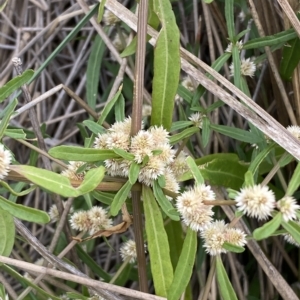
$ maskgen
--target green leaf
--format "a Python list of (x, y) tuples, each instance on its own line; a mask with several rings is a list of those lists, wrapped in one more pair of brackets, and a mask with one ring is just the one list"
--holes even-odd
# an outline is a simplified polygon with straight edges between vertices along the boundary
[(279, 227), (282, 221), (282, 215), (279, 211), (279, 213), (277, 213), (275, 217), (272, 218), (269, 222), (265, 223), (262, 227), (255, 229), (253, 233), (253, 237), (257, 240), (260, 240), (265, 239), (272, 235)]
[(13, 217), (11, 214), (6, 211), (2, 209), (0, 209), (0, 229), (1, 227), (0, 234), (0, 255), (5, 256), (10, 256), (11, 252), (13, 248), (15, 237), (15, 227)]
[(15, 139), (25, 139), (26, 137), (26, 135), (23, 129), (6, 129), (4, 133), (4, 135)]
[(207, 117), (203, 117), (202, 126), (202, 139), (203, 147), (206, 147), (209, 141), (210, 135), (210, 122), (208, 118)]
[(275, 143), (271, 143), (268, 147), (260, 152), (251, 163), (249, 167), (249, 171), (251, 171), (253, 175), (254, 174), (256, 173), (260, 165), (263, 161), (268, 155), (271, 151), (272, 150), (274, 149), (276, 145)]
[(299, 49), (300, 45), (300, 40), (298, 37), (290, 41), (289, 42), (287, 46), (286, 44), (283, 48), (282, 58), (280, 66), (280, 74), (284, 80), (291, 80), (292, 75), (300, 60), (300, 53)]
[(129, 181), (132, 185), (135, 184), (138, 178), (140, 171), (140, 165), (135, 162), (132, 162), (130, 166), (129, 171), (128, 177)]
[(87, 300), (91, 298), (89, 298), (80, 294), (71, 292), (67, 292), (66, 294), (69, 300), (70, 299), (83, 300)]
[(298, 188), (300, 184), (300, 164), (298, 161), (298, 164), (292, 176), (292, 177), (289, 182), (286, 193), (286, 196), (292, 196), (294, 193)]
[(34, 73), (34, 71), (29, 69), (25, 71), (22, 74), (15, 77), (8, 82), (2, 87), (0, 89), (0, 102), (2, 102), (3, 101), (15, 91), (19, 88), (27, 83), (33, 75)]
[(176, 131), (193, 125), (193, 122), (191, 121), (177, 121), (172, 123), (172, 128), (171, 126), (170, 132)]
[(112, 203), (110, 208), (110, 212), (112, 216), (116, 216), (120, 210), (124, 202), (125, 202), (132, 187), (132, 184), (128, 181), (127, 181), (118, 192), (115, 196)]
[(299, 245), (300, 243), (300, 225), (297, 223), (293, 221), (288, 221), (290, 222), (282, 222), (281, 224), (283, 228), (287, 230), (287, 231), (294, 239)]
[(22, 205), (14, 203), (8, 200), (1, 196), (0, 197), (0, 208), (1, 208), (15, 217), (24, 220), (31, 222), (40, 223), (44, 224), (49, 222), (50, 221), (50, 217), (49, 216), (46, 212), (36, 209)]
[(171, 203), (167, 198), (163, 192), (160, 186), (156, 180), (155, 179), (153, 186), (153, 192), (156, 199), (162, 209), (166, 214), (168, 216), (173, 220), (178, 221), (180, 220), (179, 214), (177, 210), (175, 209)]
[(70, 184), (70, 180), (64, 176), (47, 170), (41, 169), (35, 167), (22, 165), (17, 165), (19, 166), (14, 166), (14, 171), (22, 175), (33, 183), (50, 191), (57, 194), (61, 195), (65, 197), (76, 197), (81, 194)]
[(101, 0), (98, 11), (97, 22), (99, 23), (101, 22), (103, 17), (104, 11), (106, 0), (103, 0), (102, 2)]
[[(240, 58), (239, 51), (235, 43), (233, 43), (232, 48), (232, 55), (234, 70), (234, 84), (237, 88), (241, 89), (241, 63)], [(229, 0), (228, 2), (230, 2)], [(227, 1), (226, 2), (227, 4)]]
[(107, 192), (97, 191), (92, 191), (91, 194), (96, 200), (109, 206), (110, 206), (114, 198), (115, 194)]
[(122, 94), (121, 93), (115, 105), (115, 118), (117, 122), (123, 122), (125, 118), (125, 100)]
[(170, 144), (173, 145), (180, 141), (181, 141), (186, 138), (191, 136), (197, 132), (199, 132), (199, 128), (197, 127), (190, 127), (192, 128), (188, 128), (177, 134), (171, 136), (169, 140), (170, 140)]
[[(36, 186), (31, 186), (31, 187), (27, 189), (22, 191), (23, 192), (17, 192), (13, 189), (11, 188), (9, 184), (8, 185), (5, 181), (1, 181), (0, 179), (0, 185), (2, 186), (6, 189), (12, 194), (19, 197), (29, 194), (31, 192), (36, 189)], [(26, 184), (24, 183), (18, 183), (22, 185), (22, 186)]]
[(224, 300), (238, 300), (238, 299), (232, 286), (230, 281), (229, 280), (228, 276), (224, 267), (220, 256), (216, 256), (216, 269), (217, 281), (219, 286), (219, 290), (222, 298)]
[(105, 128), (95, 122), (91, 120), (86, 120), (82, 122), (92, 133), (96, 134), (100, 133), (101, 134), (107, 133), (106, 132)]
[(154, 10), (160, 21), (162, 26), (157, 39), (154, 51), (154, 72), (152, 98), (152, 104), (151, 125), (163, 125), (165, 129), (169, 130), (171, 128), (175, 95), (178, 87), (180, 71), (180, 56), (179, 49), (180, 47), (179, 32), (170, 1), (160, 0), (154, 0), (153, 3)]
[(245, 130), (228, 126), (212, 124), (209, 126), (214, 130), (224, 135), (240, 141), (252, 144), (258, 143), (259, 142), (263, 140), (253, 133)]
[(162, 175), (157, 178), (157, 182), (161, 188), (164, 188), (166, 184), (165, 176), (163, 175)]
[(297, 38), (297, 34), (293, 28), (292, 28), (285, 31), (272, 35), (264, 37), (253, 39), (249, 41), (243, 45), (243, 49), (254, 49), (263, 47), (267, 46), (278, 45), (283, 44), (292, 39)]
[(191, 92), (186, 88), (180, 84), (178, 86), (177, 93), (180, 97), (184, 99), (186, 102), (190, 104), (192, 102), (193, 96), (192, 92)]
[(84, 179), (80, 186), (77, 189), (80, 194), (85, 194), (90, 192), (96, 189), (96, 187), (100, 184), (104, 177), (105, 173), (105, 169), (103, 166), (99, 166), (101, 167), (91, 169), (85, 174)]
[(175, 300), (179, 299), (185, 290), (190, 280), (192, 273), (194, 265), (197, 247), (197, 233), (189, 228), (188, 228), (186, 237), (185, 238), (183, 246), (178, 263), (175, 270), (173, 281), (171, 285), (169, 290), (167, 300)]
[(134, 155), (122, 149), (118, 148), (113, 148), (113, 151), (120, 157), (124, 158), (126, 160), (133, 161), (135, 157)]
[(9, 103), (5, 108), (4, 110), (3, 117), (0, 123), (0, 140), (2, 140), (4, 134), (9, 122), (10, 118), (14, 111), (16, 106), (18, 103), (17, 99), (15, 99)]
[(106, 104), (103, 110), (102, 111), (98, 121), (97, 122), (98, 124), (102, 124), (105, 120), (109, 113), (112, 109), (121, 94), (121, 89), (118, 90), (118, 91), (112, 99), (108, 102)]
[(253, 173), (252, 172), (248, 170), (245, 174), (245, 185), (246, 187), (250, 186), (254, 186), (255, 182), (254, 184), (254, 180)]
[[(92, 46), (90, 55), (88, 61), (86, 75), (86, 85), (87, 103), (94, 111), (96, 107), (96, 101), (98, 93), (98, 89), (100, 74), (101, 65), (103, 60), (103, 56), (106, 48), (106, 46), (101, 37), (97, 34), (95, 38)], [(102, 4), (105, 1), (101, 1), (100, 8)]]
[(234, 0), (226, 0), (225, 3), (225, 15), (227, 28), (229, 39), (232, 42), (234, 42), (235, 31), (234, 16)]
[(223, 242), (225, 243), (221, 246), (228, 251), (236, 253), (241, 253), (245, 251), (245, 248), (240, 246), (235, 245), (227, 242)]
[[(209, 181), (211, 185), (221, 186), (238, 190), (241, 188), (244, 182), (244, 175), (248, 168), (244, 165), (238, 162), (219, 158), (221, 159), (214, 159), (207, 163), (207, 165), (199, 166), (201, 170), (201, 174), (205, 180)], [(185, 181), (193, 178), (191, 171), (189, 171), (179, 177), (179, 181)]]
[(206, 111), (206, 113), (212, 112), (214, 110), (224, 105), (224, 102), (220, 100), (217, 101), (213, 103), (213, 104), (206, 108), (208, 109), (204, 110)]
[(120, 156), (116, 154), (113, 150), (106, 150), (91, 148), (87, 148), (71, 146), (57, 146), (59, 147), (52, 148), (49, 150), (49, 154), (55, 158), (61, 159), (69, 161), (77, 161), (92, 162), (103, 161), (107, 159), (121, 158), (120, 157)]
[(143, 185), (142, 191), (144, 211), (145, 215), (145, 226), (148, 244), (148, 249), (150, 257), (150, 263), (156, 295), (166, 297), (171, 284), (173, 280), (173, 270), (170, 257), (170, 250), (168, 242), (168, 238), (165, 230), (162, 216), (156, 201), (153, 195), (151, 188)]
[(189, 168), (191, 173), (195, 180), (198, 186), (199, 185), (204, 184), (204, 179), (198, 167), (193, 158), (189, 156), (189, 157), (186, 158), (186, 162)]

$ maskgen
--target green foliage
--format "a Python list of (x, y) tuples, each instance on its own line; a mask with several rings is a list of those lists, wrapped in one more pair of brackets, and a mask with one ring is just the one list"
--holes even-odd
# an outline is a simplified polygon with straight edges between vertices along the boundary
[(204, 179), (197, 165), (194, 160), (190, 157), (189, 156), (186, 160), (187, 164), (189, 167), (191, 173), (195, 180), (198, 186), (199, 185), (204, 184)]
[[(95, 38), (88, 61), (87, 69), (87, 73), (86, 75), (87, 77), (86, 84), (87, 102), (90, 107), (94, 110), (95, 110), (97, 96), (98, 94), (98, 87), (100, 75), (100, 70), (103, 58), (104, 53), (106, 48), (105, 44), (99, 35), (98, 34)], [(101, 8), (102, 6), (105, 1), (101, 1), (101, 5), (98, 7)]]
[(4, 256), (8, 256), (10, 255), (13, 248), (15, 236), (15, 227), (13, 217), (9, 212), (3, 209), (2, 210), (1, 201), (2, 201), (0, 198), (0, 229), (1, 227), (0, 234), (0, 255)]
[(273, 234), (278, 228), (280, 225), (282, 221), (282, 215), (281, 213), (277, 213), (275, 217), (272, 218), (269, 222), (265, 223), (262, 227), (255, 229), (253, 233), (253, 237), (257, 240), (261, 240), (267, 238)]
[(298, 162), (296, 169), (295, 169), (292, 177), (289, 182), (286, 192), (287, 197), (288, 196), (292, 196), (299, 187), (300, 183), (300, 163)]
[(32, 76), (33, 76), (34, 72), (33, 70), (27, 70), (23, 73), (15, 77), (8, 82), (2, 87), (0, 89), (0, 102), (2, 102), (15, 91), (28, 82)]
[(222, 297), (222, 299), (227, 300), (237, 300), (237, 297), (231, 284), (228, 277), (227, 273), (225, 269), (222, 261), (220, 256), (217, 256), (216, 259), (216, 270), (217, 280), (219, 288), (220, 293)]
[(81, 161), (90, 162), (105, 161), (103, 160), (110, 159), (119, 158), (121, 157), (117, 154), (116, 154), (114, 150), (106, 150), (91, 148), (86, 148), (74, 146), (60, 146), (49, 149), (49, 154), (55, 158), (62, 159), (70, 161)]
[(9, 201), (3, 197), (1, 195), (0, 197), (0, 207), (1, 209), (6, 211), (7, 212), (11, 215), (17, 218), (31, 222), (42, 223), (42, 224), (47, 223), (51, 220), (50, 219), (49, 215), (45, 212), (40, 210), (29, 207)]
[(152, 99), (152, 106), (151, 125), (163, 125), (168, 131), (171, 127), (174, 103), (174, 98), (176, 93), (179, 80), (180, 69), (179, 38), (179, 32), (171, 5), (169, 1), (159, 0), (153, 0), (154, 11), (160, 20), (162, 27), (159, 34), (154, 51), (154, 73)]
[(298, 37), (288, 42), (290, 43), (283, 48), (282, 60), (280, 66), (280, 74), (284, 80), (291, 80), (292, 75), (294, 70), (297, 66), (300, 60), (300, 54), (298, 50), (299, 50), (300, 44), (300, 40)]
[(112, 216), (116, 216), (120, 210), (122, 206), (126, 200), (130, 191), (132, 187), (132, 183), (131, 185), (130, 181), (127, 181), (118, 192), (115, 196), (112, 203), (111, 202), (110, 212)]
[(173, 206), (170, 201), (164, 194), (158, 182), (156, 180), (153, 185), (153, 193), (155, 197), (161, 208), (167, 216), (171, 219), (175, 221), (179, 221), (179, 215), (177, 211)]
[(183, 245), (179, 260), (174, 273), (174, 277), (168, 293), (168, 300), (174, 300), (179, 299), (182, 294), (185, 290), (189, 282), (191, 277), (195, 259), (197, 247), (197, 233), (189, 228), (186, 235)]
[(153, 278), (154, 286), (156, 294), (163, 297), (167, 297), (167, 295), (173, 280), (173, 269), (170, 257), (170, 250), (166, 233), (163, 222), (163, 219), (161, 213), (153, 195), (152, 191), (149, 187), (143, 186), (142, 194), (143, 198), (143, 203), (145, 215), (145, 223), (150, 259), (151, 270)]

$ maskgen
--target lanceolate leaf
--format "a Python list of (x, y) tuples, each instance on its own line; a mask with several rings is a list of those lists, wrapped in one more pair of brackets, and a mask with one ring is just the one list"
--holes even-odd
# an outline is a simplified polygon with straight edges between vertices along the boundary
[(90, 192), (94, 190), (100, 183), (104, 177), (105, 172), (105, 168), (103, 166), (99, 166), (101, 167), (90, 169), (86, 174), (83, 181), (79, 187), (76, 189), (78, 190), (80, 194), (85, 194)]
[(287, 196), (292, 196), (294, 193), (298, 188), (300, 184), (300, 164), (299, 162), (295, 170), (294, 171), (293, 175), (289, 182), (286, 193)]
[(220, 256), (217, 256), (216, 259), (216, 269), (217, 279), (219, 287), (219, 290), (223, 300), (238, 300), (230, 281), (229, 280), (228, 276), (224, 267)]
[(2, 102), (4, 100), (20, 87), (28, 82), (32, 76), (33, 76), (34, 72), (33, 70), (27, 70), (22, 73), (22, 74), (15, 77), (8, 82), (2, 87), (0, 89), (0, 102)]
[(14, 244), (15, 236), (15, 227), (13, 217), (11, 214), (4, 210), (0, 208), (0, 229), (1, 227), (0, 234), (0, 255), (5, 256), (9, 256), (12, 250)]
[(174, 274), (174, 278), (168, 293), (168, 300), (178, 300), (186, 288), (189, 282), (191, 277), (194, 264), (197, 247), (197, 233), (189, 228), (188, 228), (186, 237), (185, 238), (181, 254)]
[(167, 199), (157, 181), (155, 181), (153, 185), (153, 192), (157, 201), (162, 209), (166, 214), (168, 216), (173, 220), (177, 221), (181, 220), (180, 219), (179, 215), (176, 209), (172, 206), (171, 202)]
[(2, 141), (2, 138), (9, 122), (10, 118), (13, 113), (16, 106), (18, 102), (17, 99), (15, 99), (10, 103), (8, 104), (4, 110), (3, 118), (2, 119), (0, 125), (0, 138)]
[(277, 215), (268, 222), (263, 225), (262, 227), (255, 229), (253, 233), (253, 237), (257, 240), (260, 240), (265, 239), (272, 235), (278, 228), (280, 225), (282, 221), (282, 214), (279, 212)]
[(47, 223), (51, 220), (49, 216), (46, 212), (36, 209), (22, 205), (14, 203), (8, 200), (1, 196), (0, 197), (0, 208), (4, 210), (17, 218), (31, 222), (42, 223)]
[(229, 40), (234, 43), (233, 39), (235, 35), (235, 31), (234, 16), (234, 0), (226, 0), (225, 3), (225, 15), (227, 28), (228, 32)]
[(282, 227), (287, 230), (289, 234), (293, 237), (298, 244), (300, 244), (300, 225), (297, 223), (293, 221), (288, 221), (290, 222), (282, 222)]
[(171, 5), (170, 1), (166, 0), (153, 0), (154, 7), (154, 11), (160, 20), (162, 27), (159, 34), (154, 51), (154, 73), (152, 99), (152, 110), (151, 121), (152, 125), (163, 125), (167, 130), (171, 129), (174, 101), (179, 81), (180, 69), (180, 56), (179, 49), (180, 45), (179, 40), (179, 32)]
[[(86, 89), (88, 106), (89, 105), (94, 111), (95, 109), (97, 96), (98, 94), (98, 87), (100, 75), (100, 70), (103, 58), (103, 55), (106, 47), (105, 44), (99, 35), (96, 35), (91, 51), (91, 53), (88, 60), (87, 71)], [(101, 6), (103, 1), (101, 1)]]
[(164, 226), (163, 219), (159, 208), (153, 195), (151, 188), (143, 185), (142, 195), (143, 197), (143, 202), (145, 217), (145, 225), (147, 237), (151, 268), (156, 295), (166, 297), (171, 284), (173, 279), (173, 269), (170, 257), (170, 250), (169, 246), (168, 239)]
[(116, 154), (113, 150), (106, 150), (91, 148), (76, 147), (70, 146), (57, 146), (59, 147), (52, 148), (49, 150), (49, 154), (54, 157), (56, 158), (65, 160), (70, 161), (80, 161), (91, 162), (102, 161), (107, 159), (120, 158), (120, 156)]
[(132, 184), (128, 181), (127, 181), (118, 192), (115, 196), (111, 205), (110, 212), (112, 216), (116, 216), (120, 210), (124, 202), (125, 202), (132, 187)]
[(196, 163), (193, 158), (189, 156), (188, 158), (187, 156), (186, 162), (197, 184), (198, 185), (204, 184), (204, 179)]

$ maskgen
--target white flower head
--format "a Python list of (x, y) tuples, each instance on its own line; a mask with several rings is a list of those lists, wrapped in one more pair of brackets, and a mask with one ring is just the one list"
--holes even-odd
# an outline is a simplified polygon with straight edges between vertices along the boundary
[(170, 170), (171, 169), (175, 176), (177, 178), (189, 170), (189, 168), (186, 162), (187, 154), (186, 152), (182, 151), (179, 154), (169, 166)]
[(289, 221), (297, 218), (296, 211), (299, 210), (300, 206), (297, 204), (296, 199), (290, 196), (286, 196), (280, 200), (276, 202), (276, 205), (278, 209), (282, 214), (284, 221), (287, 222)]
[(225, 241), (234, 245), (242, 247), (246, 244), (246, 234), (241, 230), (237, 228), (231, 228), (227, 227), (225, 233)]
[(107, 211), (101, 207), (97, 206), (93, 206), (87, 213), (88, 217), (89, 218), (91, 223), (91, 227), (89, 229), (89, 233), (92, 234), (102, 229), (106, 229), (112, 226), (112, 221), (107, 215)]
[(294, 125), (290, 126), (288, 126), (287, 129), (296, 139), (300, 140), (300, 126)]
[(11, 152), (5, 149), (3, 144), (0, 144), (0, 179), (4, 179), (8, 174), (9, 170), (9, 166), (11, 163), (12, 157)]
[(153, 143), (152, 136), (148, 131), (140, 130), (133, 138), (132, 136), (131, 143), (130, 151), (135, 157), (135, 161), (138, 163), (142, 163), (143, 159), (147, 156), (151, 157), (152, 155), (152, 151)]
[(71, 216), (70, 220), (70, 224), (73, 229), (80, 231), (89, 231), (89, 230), (92, 226), (91, 220), (89, 218), (87, 211), (77, 211)]
[(190, 114), (189, 120), (193, 122), (194, 124), (194, 126), (199, 127), (201, 130), (203, 123), (203, 119), (204, 115), (199, 112), (195, 113), (191, 115)]
[(108, 149), (118, 148), (120, 149), (127, 150), (129, 149), (130, 141), (130, 136), (125, 134), (124, 133), (120, 131), (121, 132), (113, 132), (108, 135), (106, 143)]
[(225, 238), (225, 232), (227, 228), (227, 224), (222, 220), (218, 221), (215, 221), (207, 225), (207, 227), (203, 229), (200, 234), (204, 241), (204, 245), (205, 249), (206, 252), (213, 256), (223, 253), (227, 252), (223, 247), (224, 242), (226, 241)]
[(184, 77), (181, 83), (183, 87), (184, 86), (187, 89), (192, 92), (195, 90), (195, 87), (190, 77), (189, 76), (185, 76), (187, 77)]
[(198, 185), (192, 189), (184, 192), (176, 199), (176, 205), (177, 209), (181, 215), (183, 221), (186, 225), (191, 227), (191, 229), (196, 231), (200, 230), (200, 231), (204, 229), (212, 220), (213, 213), (211, 205), (204, 205), (203, 201), (211, 200), (215, 200), (215, 195), (210, 186), (205, 186), (204, 184)]
[(113, 124), (108, 130), (109, 132), (113, 132), (117, 133), (121, 132), (125, 135), (130, 135), (131, 129), (131, 125), (132, 121), (131, 117), (128, 117), (121, 122), (118, 121)]
[[(244, 59), (244, 57), (241, 61), (241, 68), (240, 66), (241, 73), (242, 75), (247, 76), (253, 77), (256, 70), (256, 66), (253, 61), (252, 62), (250, 58)], [(234, 75), (234, 64), (232, 63), (229, 68), (230, 68), (231, 77), (232, 76)]]
[(120, 253), (123, 261), (127, 260), (128, 258), (129, 262), (130, 263), (134, 263), (137, 257), (136, 246), (136, 245), (135, 241), (131, 240), (126, 241), (128, 242), (123, 243), (123, 244), (120, 249)]
[[(57, 222), (59, 219), (59, 215), (58, 210), (56, 204), (53, 204), (50, 208), (48, 213), (52, 222)], [(66, 204), (66, 202), (62, 202), (63, 206), (64, 208)], [(71, 206), (70, 213), (74, 212), (73, 211), (73, 208)]]
[[(243, 42), (241, 41), (237, 41), (239, 42), (235, 42), (237, 43), (235, 44), (239, 51), (241, 51), (243, 47)], [(232, 41), (231, 44), (230, 42), (225, 50), (225, 52), (231, 53), (232, 51), (232, 44), (233, 46)]]
[(108, 149), (107, 141), (109, 137), (109, 134), (103, 133), (105, 134), (98, 134), (98, 135), (95, 139), (94, 144), (94, 148), (99, 149)]
[(152, 110), (152, 106), (147, 104), (143, 104), (142, 109), (142, 115), (143, 117), (147, 117), (151, 116)]
[(275, 205), (275, 197), (273, 192), (266, 186), (255, 185), (244, 188), (240, 191), (235, 199), (238, 210), (242, 212), (250, 217), (254, 217), (259, 220), (263, 220), (268, 218), (273, 210)]

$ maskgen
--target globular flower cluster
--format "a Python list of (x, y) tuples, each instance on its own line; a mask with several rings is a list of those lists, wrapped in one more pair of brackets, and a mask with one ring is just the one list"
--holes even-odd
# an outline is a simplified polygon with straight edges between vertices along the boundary
[[(240, 69), (242, 75), (247, 76), (253, 77), (256, 70), (256, 66), (254, 62), (249, 58), (245, 59), (244, 58), (241, 60), (241, 64)], [(230, 69), (230, 73), (232, 77), (234, 74), (234, 65), (233, 63), (229, 66)]]
[(215, 200), (215, 195), (209, 186), (205, 186), (203, 183), (202, 185), (198, 185), (193, 188), (182, 193), (176, 200), (176, 205), (177, 209), (181, 215), (183, 222), (192, 229), (196, 231), (201, 231), (211, 223), (213, 214), (212, 207), (211, 205), (205, 205), (202, 201), (210, 201)]
[(131, 240), (129, 240), (122, 244), (122, 245), (120, 249), (120, 254), (122, 258), (123, 261), (128, 260), (129, 260), (129, 263), (133, 263), (136, 261), (137, 255), (136, 249), (136, 245), (135, 241)]
[(203, 123), (203, 117), (205, 117), (204, 115), (199, 112), (198, 112), (196, 113), (195, 113), (191, 115), (190, 114), (189, 120), (193, 122), (194, 124), (194, 126), (199, 127), (201, 130)]
[(141, 166), (140, 172), (138, 177), (138, 181), (147, 185), (151, 186), (156, 179), (161, 175), (165, 175), (166, 184), (165, 188), (178, 193), (179, 187), (177, 177), (187, 170), (187, 165), (182, 162), (182, 155), (175, 159), (175, 151), (171, 146), (169, 142), (169, 133), (162, 127), (155, 126), (145, 130), (141, 130), (133, 137), (130, 136), (131, 124), (131, 118), (129, 117), (122, 122), (117, 122), (108, 129), (107, 133), (99, 134), (95, 140), (94, 147), (98, 149), (112, 149), (116, 148), (124, 150), (133, 156), (133, 160), (127, 160), (122, 158), (118, 159), (108, 159), (104, 161), (108, 175), (115, 176), (127, 177), (129, 172), (130, 165), (134, 162)]
[(0, 144), (0, 179), (4, 179), (8, 174), (9, 168), (10, 163), (11, 165), (12, 156), (10, 152), (11, 151), (6, 150), (3, 144)]
[(264, 220), (268, 218), (276, 207), (281, 213), (284, 221), (287, 222), (293, 220), (297, 218), (297, 214), (296, 214), (300, 207), (294, 198), (290, 196), (286, 196), (276, 202), (274, 193), (266, 186), (256, 185), (243, 188), (237, 195), (235, 199), (238, 210), (251, 217), (257, 218), (259, 220)]
[(91, 234), (93, 234), (98, 231), (104, 229), (106, 229), (112, 226), (112, 220), (108, 217), (107, 212), (106, 210), (101, 207), (97, 206), (93, 206), (90, 210), (86, 211), (81, 210), (76, 212), (71, 216), (70, 220), (70, 224), (73, 229), (80, 231), (88, 232)]
[(292, 126), (288, 126), (287, 129), (296, 139), (300, 140), (300, 127), (296, 125), (290, 125)]
[(227, 251), (223, 246), (225, 242), (227, 242), (237, 246), (243, 247), (246, 243), (246, 234), (239, 229), (227, 227), (229, 226), (222, 220), (218, 220), (209, 224), (206, 228), (202, 230), (200, 234), (204, 241), (204, 247), (206, 248), (206, 252), (214, 256), (222, 253), (226, 253)]
[[(237, 41), (239, 42), (235, 42), (237, 43), (235, 44), (239, 51), (242, 50), (243, 46), (243, 42), (241, 41)], [(225, 50), (225, 52), (231, 53), (232, 52), (232, 48), (233, 44), (231, 43), (230, 42)]]
[(120, 22), (121, 21), (117, 16), (107, 9), (106, 8), (103, 15), (103, 19), (102, 19), (105, 25), (109, 26), (113, 26)]
[[(56, 204), (53, 204), (50, 208), (48, 213), (52, 222), (57, 222), (59, 219), (59, 215), (58, 210)], [(62, 202), (63, 206), (64, 208), (65, 206), (66, 202)], [(73, 213), (73, 208), (71, 208), (70, 211), (70, 213)]]
[(176, 200), (176, 206), (182, 218), (183, 222), (193, 230), (199, 231), (201, 236), (204, 240), (204, 246), (210, 255), (215, 255), (227, 252), (223, 246), (224, 242), (227, 242), (237, 246), (244, 246), (246, 242), (245, 235), (241, 230), (229, 227), (222, 221), (213, 221), (212, 217), (214, 214), (212, 207), (214, 206), (205, 204), (204, 201), (215, 201), (215, 195), (210, 186), (208, 186), (201, 184), (182, 193)]
[(244, 188), (240, 191), (235, 199), (238, 209), (250, 217), (254, 217), (259, 220), (263, 220), (268, 218), (271, 214), (275, 207), (275, 195), (267, 186), (255, 185), (253, 186), (249, 186)]

